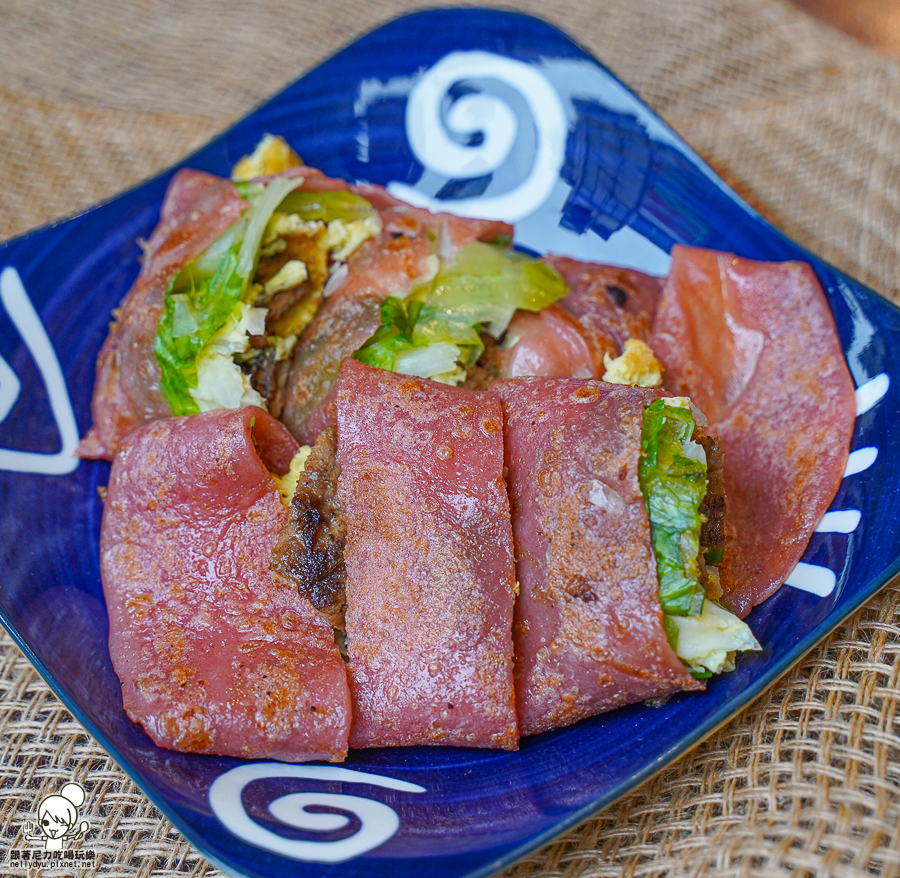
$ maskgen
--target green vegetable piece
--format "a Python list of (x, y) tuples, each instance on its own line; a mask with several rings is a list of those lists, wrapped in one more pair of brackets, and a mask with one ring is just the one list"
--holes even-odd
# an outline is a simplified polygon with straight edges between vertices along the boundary
[(359, 361), (369, 365), (388, 370), (392, 370), (396, 354), (413, 348), (413, 332), (423, 306), (421, 302), (411, 302), (408, 307), (400, 298), (388, 297), (380, 305), (381, 324), (372, 336), (352, 356)]
[(454, 261), (439, 272), (431, 282), (412, 292), (411, 297), (444, 310), (470, 326), (478, 326), (498, 339), (504, 331), (516, 309), (537, 312), (563, 297), (567, 291), (567, 284), (552, 267), (525, 254), (500, 246), (474, 241), (462, 248)]
[(697, 615), (701, 612), (705, 593), (699, 581), (699, 540), (701, 525), (699, 507), (706, 490), (706, 462), (689, 453), (698, 446), (690, 440), (696, 424), (689, 408), (667, 405), (663, 399), (648, 404), (644, 411), (638, 478), (648, 512), (660, 586), (660, 599), (664, 613), (675, 616)]
[(724, 558), (724, 547), (711, 547), (704, 550), (704, 558), (707, 565), (716, 567), (720, 565)]
[(303, 181), (277, 179), (264, 186), (256, 183), (243, 185), (238, 191), (250, 199), (249, 209), (200, 255), (185, 266), (172, 280), (167, 289), (163, 313), (158, 323), (154, 349), (161, 371), (161, 387), (174, 415), (196, 414), (200, 410), (190, 392), (197, 386), (197, 362), (207, 344), (225, 324), (240, 302), (246, 297), (258, 260), (261, 241), (267, 222), (288, 193)]
[(664, 614), (662, 620), (664, 632), (668, 642), (673, 651), (677, 652), (679, 635), (679, 631), (677, 626), (668, 614)]
[(305, 191), (301, 192), (293, 192), (286, 196), (279, 209), (282, 213), (297, 214), (304, 220), (309, 221), (319, 220), (326, 223), (336, 219), (347, 221), (357, 220), (374, 215), (375, 211), (370, 203), (359, 195), (344, 191), (334, 191), (316, 192)]
[[(196, 413), (200, 410), (189, 391), (197, 385), (197, 359), (214, 334), (223, 326), (241, 299), (244, 282), (237, 272), (239, 241), (234, 248), (226, 254), (213, 277), (193, 279), (191, 263), (170, 283), (165, 300), (164, 311), (158, 325), (154, 348), (162, 373), (161, 387), (175, 416)], [(185, 288), (185, 292), (173, 292), (180, 288)]]
[[(361, 362), (389, 370), (408, 368), (411, 358), (404, 356), (398, 369), (398, 356), (416, 350), (414, 374), (454, 381), (477, 361), (484, 349), (479, 332), (486, 331), (498, 337), (503, 333), (516, 309), (538, 311), (565, 295), (568, 286), (554, 269), (526, 255), (496, 245), (474, 242), (462, 248), (454, 261), (441, 269), (433, 279), (415, 289), (404, 302), (391, 296), (381, 305), (381, 325), (375, 333), (353, 356)], [(455, 355), (455, 369), (447, 369)]]

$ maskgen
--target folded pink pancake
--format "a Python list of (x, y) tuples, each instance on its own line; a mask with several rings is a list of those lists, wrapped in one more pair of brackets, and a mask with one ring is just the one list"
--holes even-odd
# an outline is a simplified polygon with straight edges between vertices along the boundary
[(287, 513), (269, 470), (284, 473), (297, 446), (283, 426), (256, 407), (159, 420), (134, 431), (122, 442), (111, 471), (101, 533), (101, 572), (110, 620), (110, 656), (121, 681), (125, 710), (161, 746), (182, 751), (290, 761), (341, 760), (346, 756), (350, 718), (346, 672), (329, 627), (300, 595), (269, 572), (271, 552)]
[(520, 594), (515, 609), (516, 701), (522, 735), (543, 732), (622, 705), (681, 690), (701, 688), (670, 647), (663, 629), (657, 573), (646, 509), (637, 478), (643, 407), (660, 396), (659, 391), (580, 380), (529, 378), (496, 382), (490, 387), (502, 398), (505, 415), (506, 460)]
[(395, 199), (383, 187), (365, 184), (351, 187), (353, 191), (370, 201), (382, 217), (383, 229), (379, 235), (365, 242), (347, 259), (346, 279), (327, 299), (298, 342), (288, 378), (282, 419), (296, 438), (307, 445), (313, 443), (321, 431), (336, 422), (335, 384), (342, 360), (352, 354), (373, 334), (380, 324), (379, 304), (390, 295), (405, 297), (417, 280), (429, 274), (436, 253), (451, 261), (462, 246), (478, 239), (488, 240), (498, 235), (511, 233), (511, 226), (492, 221), (459, 218), (448, 214), (433, 214)]
[(562, 310), (580, 324), (593, 356), (598, 376), (604, 374), (603, 356), (606, 352), (615, 357), (621, 353), (626, 339), (633, 338), (648, 342), (654, 314), (659, 301), (662, 283), (660, 279), (630, 269), (580, 262), (567, 257), (548, 255), (544, 260), (559, 272), (569, 287), (568, 294), (558, 303)]
[[(111, 460), (121, 439), (135, 426), (173, 414), (160, 388), (161, 373), (153, 349), (158, 321), (163, 312), (166, 290), (173, 277), (238, 219), (247, 206), (232, 182), (201, 171), (184, 169), (174, 175), (165, 196), (159, 223), (149, 239), (138, 278), (114, 314), (115, 319), (99, 354), (92, 404), (93, 425), (78, 448), (79, 457)], [(348, 188), (343, 181), (327, 178), (316, 169), (300, 167), (291, 169), (284, 176), (305, 178), (299, 189), (314, 191)]]
[(741, 617), (777, 590), (799, 560), (815, 528), (835, 496), (845, 469), (856, 411), (854, 389), (826, 299), (810, 266), (804, 263), (760, 263), (708, 250), (674, 247), (671, 271), (656, 315), (651, 346), (664, 365), (667, 388), (690, 396), (723, 441), (725, 459), (726, 525), (730, 537), (722, 567), (723, 602)]
[(347, 527), (344, 559), (347, 573), (346, 631), (349, 643), (349, 672), (353, 706), (352, 747), (439, 744), (516, 749), (518, 740), (512, 673), (512, 622), (515, 576), (508, 500), (503, 479), (503, 421), (499, 400), (491, 394), (468, 391), (380, 370), (347, 359), (343, 364), (337, 394), (340, 475), (338, 497)]

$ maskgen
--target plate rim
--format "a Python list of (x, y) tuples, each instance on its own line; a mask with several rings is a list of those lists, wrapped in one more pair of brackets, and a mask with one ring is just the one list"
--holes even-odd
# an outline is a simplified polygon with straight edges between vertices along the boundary
[[(386, 20), (356, 36), (264, 100), (192, 152), (145, 179), (111, 197), (0, 242), (0, 260), (11, 249), (39, 236), (52, 234), (73, 223), (77, 223), (162, 182), (227, 139), (229, 135), (314, 72), (370, 36), (399, 23), (441, 15), (491, 14), (499, 18), (528, 20), (550, 30), (572, 44), (639, 102), (677, 141), (679, 147), (704, 173), (754, 220), (804, 254), (817, 274), (820, 265), (854, 287), (853, 294), (870, 297), (873, 305), (887, 310), (900, 320), (900, 307), (881, 293), (856, 280), (784, 233), (733, 189), (675, 129), (575, 37), (544, 18), (515, 10), (480, 6), (465, 7), (453, 6), (412, 11)], [(846, 608), (832, 620), (824, 619), (790, 648), (792, 653), (775, 662), (732, 700), (723, 715), (716, 715), (692, 728), (682, 741), (669, 747), (655, 760), (602, 795), (497, 858), (461, 874), (459, 878), (482, 878), (509, 866), (558, 837), (589, 820), (690, 753), (770, 689), (900, 573), (900, 554), (854, 592)], [(0, 624), (51, 691), (150, 802), (206, 860), (229, 875), (244, 878), (248, 876), (209, 851), (204, 838), (171, 809), (165, 798), (147, 790), (131, 771), (121, 752), (64, 692), (0, 607)], [(146, 201), (144, 205), (155, 208), (162, 203)]]

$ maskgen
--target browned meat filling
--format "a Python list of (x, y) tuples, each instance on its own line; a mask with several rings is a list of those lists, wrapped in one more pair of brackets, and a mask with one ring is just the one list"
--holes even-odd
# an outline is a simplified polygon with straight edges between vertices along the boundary
[(486, 333), (481, 333), (480, 337), (484, 345), (484, 351), (476, 364), (467, 370), (465, 381), (462, 386), (472, 390), (486, 390), (491, 382), (501, 376), (501, 372), (503, 361), (503, 351), (498, 342)]
[(724, 456), (719, 437), (707, 436), (702, 430), (696, 430), (695, 440), (703, 446), (707, 460), (707, 490), (699, 509), (703, 523), (701, 528), (700, 543), (703, 548), (724, 548), (726, 543), (725, 530), (725, 513), (726, 503), (724, 483)]
[(268, 412), (274, 417), (280, 418), (284, 408), (285, 388), (290, 366), (290, 358), (279, 358), (277, 348), (268, 348), (259, 356), (255, 358), (250, 369), (251, 385), (266, 400)]
[(296, 587), (331, 625), (343, 633), (344, 629), (346, 571), (344, 565), (344, 548), (346, 528), (336, 496), (340, 468), (336, 460), (337, 442), (337, 428), (331, 425), (318, 437), (306, 462), (290, 506), (289, 513), (272, 556), (272, 568)]
[(710, 598), (717, 599), (721, 596), (721, 589), (717, 580), (709, 576), (704, 561), (703, 552), (709, 549), (724, 550), (726, 545), (725, 517), (726, 503), (724, 483), (724, 456), (720, 438), (708, 435), (696, 427), (692, 439), (703, 446), (707, 460), (707, 490), (699, 508), (702, 523), (700, 537), (701, 554), (700, 558), (701, 582)]
[[(284, 248), (277, 252), (261, 257), (254, 279), (263, 289), (255, 304), (267, 307), (266, 335), (251, 337), (251, 346), (258, 351), (244, 366), (253, 387), (266, 401), (268, 410), (274, 417), (280, 417), (284, 403), (284, 390), (290, 366), (290, 351), (278, 346), (277, 339), (296, 339), (315, 314), (322, 300), (322, 291), (328, 278), (328, 254), (319, 244), (325, 231), (321, 228), (312, 234), (291, 234), (283, 236)], [(309, 276), (300, 284), (267, 294), (264, 287), (287, 263), (299, 259), (306, 267)]]

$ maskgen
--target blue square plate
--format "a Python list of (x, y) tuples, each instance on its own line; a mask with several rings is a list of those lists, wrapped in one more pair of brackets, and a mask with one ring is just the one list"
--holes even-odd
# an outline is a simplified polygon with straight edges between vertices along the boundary
[(765, 650), (740, 660), (737, 671), (711, 682), (705, 694), (676, 696), (661, 708), (634, 706), (525, 740), (516, 754), (445, 747), (353, 751), (344, 767), (263, 763), (175, 753), (156, 748), (140, 727), (127, 720), (107, 649), (108, 625), (97, 564), (101, 506), (97, 490), (108, 478), (107, 464), (78, 462), (70, 454), (88, 424), (95, 361), (111, 312), (137, 275), (140, 239), (153, 229), (171, 171), (86, 214), (0, 246), (0, 573), (1, 621), (56, 693), (193, 845), (225, 871), (239, 876), (419, 876), (426, 867), (434, 878), (487, 875), (604, 807), (675, 759), (750, 702), (898, 571), (897, 395), (892, 392), (900, 359), (900, 311), (788, 240), (739, 199), (686, 144), (605, 69), (562, 33), (536, 19), (499, 11), (444, 10), (419, 13), (390, 23), (339, 53), (183, 163), (222, 175), (267, 132), (282, 134), (313, 165), (333, 176), (381, 183), (415, 203), (516, 221), (519, 245), (666, 274), (673, 243), (706, 246), (761, 260), (806, 260), (812, 264), (828, 297), (857, 389), (859, 412), (846, 479), (788, 585), (751, 614), (750, 623)]

